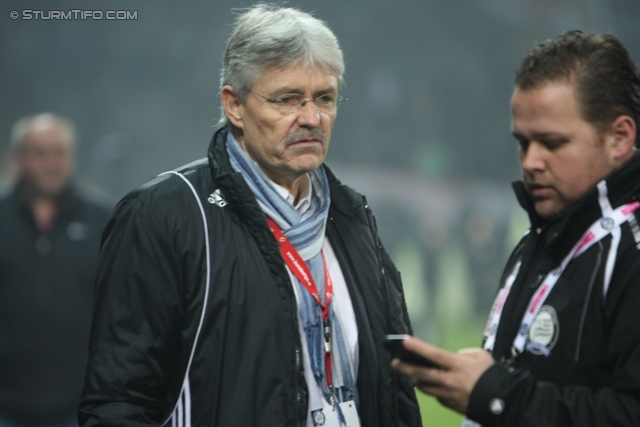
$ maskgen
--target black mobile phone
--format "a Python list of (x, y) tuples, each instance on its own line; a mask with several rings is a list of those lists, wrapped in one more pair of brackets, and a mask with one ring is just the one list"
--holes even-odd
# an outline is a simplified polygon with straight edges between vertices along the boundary
[(414, 365), (422, 366), (432, 368), (438, 368), (439, 366), (434, 362), (404, 348), (402, 341), (410, 336), (409, 335), (403, 334), (395, 334), (393, 335), (386, 335), (386, 339), (384, 345), (389, 351), (393, 358), (397, 358), (404, 362)]

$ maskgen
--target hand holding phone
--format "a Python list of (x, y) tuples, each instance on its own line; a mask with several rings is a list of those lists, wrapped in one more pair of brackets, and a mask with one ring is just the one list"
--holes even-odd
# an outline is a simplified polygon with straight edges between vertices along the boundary
[(386, 339), (384, 345), (389, 351), (393, 358), (397, 358), (402, 361), (410, 364), (420, 366), (432, 368), (439, 368), (439, 366), (434, 362), (425, 358), (422, 356), (408, 350), (403, 345), (403, 340), (409, 338), (409, 335), (403, 334), (395, 334), (391, 335), (386, 335)]

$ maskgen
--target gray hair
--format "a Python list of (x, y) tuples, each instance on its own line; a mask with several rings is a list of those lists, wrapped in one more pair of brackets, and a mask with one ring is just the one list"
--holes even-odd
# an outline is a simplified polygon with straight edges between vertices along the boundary
[[(235, 29), (231, 35), (224, 53), (220, 84), (220, 89), (226, 85), (232, 86), (241, 102), (245, 102), (253, 84), (270, 68), (282, 68), (299, 64), (323, 70), (336, 76), (338, 80), (338, 89), (342, 88), (344, 69), (343, 55), (336, 37), (324, 22), (307, 13), (291, 8), (286, 8), (260, 3), (238, 15)], [(227, 124), (227, 118), (223, 108), (219, 125)]]
[(67, 134), (72, 148), (75, 148), (76, 140), (76, 125), (70, 120), (53, 113), (41, 113), (39, 114), (26, 116), (16, 121), (11, 131), (11, 151), (15, 152), (20, 149), (29, 132), (36, 129), (41, 128), (56, 126), (64, 130)]

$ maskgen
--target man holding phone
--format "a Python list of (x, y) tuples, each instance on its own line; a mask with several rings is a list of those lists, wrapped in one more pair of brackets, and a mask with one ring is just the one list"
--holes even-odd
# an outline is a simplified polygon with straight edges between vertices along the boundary
[(503, 274), (501, 285), (488, 321), (482, 349), (453, 354), (411, 337), (403, 341), (405, 348), (435, 362), (440, 368), (426, 368), (394, 361), (394, 369), (414, 377), (420, 390), (436, 397), (445, 406), (466, 415), (465, 426), (573, 427), (640, 426), (640, 188), (639, 124), (640, 112), (640, 75), (622, 42), (610, 35), (586, 35), (576, 30), (536, 46), (523, 61), (516, 75), (514, 92), (511, 100), (512, 132), (518, 142), (523, 181), (513, 184), (518, 200), (530, 216), (531, 228), (512, 253)]

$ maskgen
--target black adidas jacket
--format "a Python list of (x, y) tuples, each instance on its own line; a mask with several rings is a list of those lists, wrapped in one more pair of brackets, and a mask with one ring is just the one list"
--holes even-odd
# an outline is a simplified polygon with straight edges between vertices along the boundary
[[(295, 297), (284, 262), (261, 209), (240, 174), (231, 169), (225, 148), (226, 128), (215, 133), (207, 158), (160, 176), (128, 195), (118, 205), (103, 235), (88, 369), (79, 417), (82, 426), (148, 426), (174, 422), (184, 426), (305, 426), (307, 413), (307, 390), (304, 378)], [(411, 333), (399, 275), (380, 243), (372, 215), (363, 197), (339, 182), (327, 168), (332, 200), (326, 230), (348, 284), (358, 324), (360, 364), (357, 371), (361, 422), (366, 427), (417, 426), (421, 424), (417, 402), (410, 382), (390, 370), (390, 358), (382, 346), (385, 333)]]

